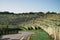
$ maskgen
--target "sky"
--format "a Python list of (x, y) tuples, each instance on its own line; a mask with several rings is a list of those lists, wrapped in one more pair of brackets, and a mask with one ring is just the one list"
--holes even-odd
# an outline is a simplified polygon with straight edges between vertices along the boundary
[(56, 12), (60, 13), (60, 0), (0, 0), (0, 13), (2, 11), (6, 11), (18, 13), (27, 12), (48, 12), (48, 11), (52, 12)]

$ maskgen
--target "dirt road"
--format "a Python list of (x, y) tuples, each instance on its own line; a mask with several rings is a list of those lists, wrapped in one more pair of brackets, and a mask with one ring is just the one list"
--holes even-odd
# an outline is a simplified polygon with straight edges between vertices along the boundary
[(21, 32), (17, 34), (16, 34), (4, 35), (0, 38), (0, 40), (27, 40), (30, 35), (31, 37), (31, 35), (35, 33), (33, 32)]

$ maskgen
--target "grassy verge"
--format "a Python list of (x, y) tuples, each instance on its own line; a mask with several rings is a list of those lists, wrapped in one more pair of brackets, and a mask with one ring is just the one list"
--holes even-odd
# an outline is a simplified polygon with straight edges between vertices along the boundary
[(41, 30), (31, 30), (27, 32), (35, 32), (35, 34), (31, 36), (30, 40), (54, 40), (47, 34), (49, 33), (47, 33), (43, 30), (39, 29)]
[(37, 34), (32, 35), (30, 39), (31, 40), (54, 40), (47, 34), (49, 33), (44, 32), (46, 31), (40, 30), (35, 30), (33, 31)]

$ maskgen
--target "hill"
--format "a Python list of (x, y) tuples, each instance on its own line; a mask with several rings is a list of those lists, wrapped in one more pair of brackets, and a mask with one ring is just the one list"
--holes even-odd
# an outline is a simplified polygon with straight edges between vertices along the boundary
[[(46, 31), (48, 34), (49, 32), (49, 36), (50, 34), (53, 38), (58, 39), (59, 39), (60, 35), (59, 32), (60, 34), (60, 14), (58, 14), (54, 12), (49, 12), (45, 13), (41, 12), (35, 12), (25, 13), (17, 14), (6, 12), (0, 12), (0, 28), (8, 26), (10, 28), (16, 28), (14, 27), (19, 28), (23, 27), (21, 28), (23, 29), (24, 28), (29, 30), (36, 29), (36, 30), (41, 28), (42, 29)], [(57, 38), (55, 38), (56, 35)], [(58, 34), (58, 35), (57, 36), (57, 34)]]

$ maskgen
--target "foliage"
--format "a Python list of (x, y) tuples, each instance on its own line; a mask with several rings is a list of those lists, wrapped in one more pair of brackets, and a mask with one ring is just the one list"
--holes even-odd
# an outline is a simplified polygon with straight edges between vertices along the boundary
[(6, 28), (8, 24), (9, 28), (20, 28), (25, 30), (29, 29), (30, 30), (37, 29), (35, 30), (40, 29), (40, 26), (48, 28), (49, 27), (53, 27), (51, 26), (56, 27), (60, 26), (60, 14), (58, 14), (55, 12), (46, 12), (48, 13), (40, 12), (33, 12), (25, 13), (21, 13), (17, 14), (8, 12), (0, 12), (0, 28)]
[(47, 35), (49, 34), (45, 32), (45, 31), (41, 29), (39, 30), (31, 30), (31, 32), (35, 32), (35, 34), (31, 36), (30, 40), (52, 40), (54, 39), (50, 37), (52, 36)]

